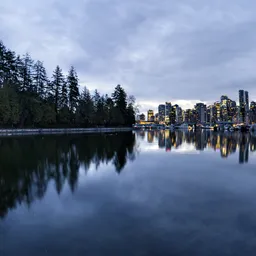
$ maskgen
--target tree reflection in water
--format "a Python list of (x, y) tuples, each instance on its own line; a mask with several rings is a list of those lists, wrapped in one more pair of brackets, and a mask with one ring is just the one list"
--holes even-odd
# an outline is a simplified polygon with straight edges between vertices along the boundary
[(64, 183), (68, 182), (71, 191), (74, 192), (77, 186), (79, 169), (82, 165), (87, 172), (91, 164), (95, 164), (97, 169), (101, 163), (112, 162), (115, 167), (116, 172), (120, 173), (126, 164), (128, 160), (135, 160), (134, 148), (135, 144), (135, 135), (131, 132), (124, 133), (78, 136), (44, 136), (9, 138), (0, 138), (0, 217), (6, 216), (9, 210), (14, 208), (19, 204), (24, 203), (29, 207), (34, 200), (42, 198), (45, 194), (49, 183), (52, 179), (55, 183), (56, 191), (60, 194), (63, 188)]

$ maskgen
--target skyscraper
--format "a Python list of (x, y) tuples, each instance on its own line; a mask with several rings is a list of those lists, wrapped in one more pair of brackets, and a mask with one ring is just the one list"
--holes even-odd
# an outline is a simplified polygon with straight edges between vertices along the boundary
[(196, 122), (199, 123), (205, 123), (206, 121), (206, 105), (203, 103), (198, 103), (195, 105), (195, 109), (197, 114)]
[(185, 109), (184, 120), (186, 123), (190, 123), (192, 119), (192, 110), (191, 109), (187, 109), (186, 111)]
[(180, 124), (183, 122), (182, 112), (182, 108), (178, 106), (176, 108), (176, 122)]
[(221, 114), (221, 120), (224, 121), (228, 121), (228, 100), (229, 100), (228, 96), (224, 95), (222, 96), (221, 97), (221, 110), (220, 108)]
[(172, 105), (171, 102), (166, 102), (165, 107), (165, 122), (167, 122), (168, 123), (170, 118), (170, 114)]
[(219, 103), (218, 101), (214, 103), (214, 105), (216, 108), (216, 119), (217, 117), (216, 121), (221, 121), (221, 106), (220, 101)]
[(154, 121), (154, 111), (152, 110), (148, 110), (147, 122), (148, 121), (152, 121), (150, 122)]
[(248, 113), (249, 109), (249, 98), (248, 91), (240, 90), (239, 91), (239, 105), (240, 109), (239, 114), (240, 118), (240, 122), (244, 122), (246, 121), (246, 117)]
[(237, 109), (236, 102), (231, 100), (229, 100), (228, 103), (228, 121), (234, 121), (232, 120), (236, 119), (237, 115)]
[(178, 106), (179, 105), (175, 105), (171, 107), (170, 116), (169, 123), (171, 124), (175, 124), (177, 122), (176, 115), (176, 110)]
[(217, 119), (217, 109), (215, 105), (211, 105), (209, 106), (210, 112), (210, 119), (206, 121), (212, 123), (216, 123)]
[(252, 123), (256, 123), (256, 102), (252, 101), (250, 105), (250, 120)]
[(165, 119), (165, 106), (166, 105), (162, 104), (158, 106), (158, 120), (159, 122), (163, 122)]
[(245, 109), (247, 113), (249, 110), (249, 96), (248, 91), (243, 92), (245, 93)]

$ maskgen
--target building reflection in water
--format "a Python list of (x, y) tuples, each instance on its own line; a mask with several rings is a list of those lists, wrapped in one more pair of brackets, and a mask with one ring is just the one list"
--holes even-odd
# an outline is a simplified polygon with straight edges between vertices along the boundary
[[(163, 148), (167, 151), (171, 151), (173, 149), (178, 149), (184, 143), (193, 145), (196, 150), (202, 151), (206, 149), (211, 149), (215, 151), (219, 151), (222, 158), (226, 158), (230, 155), (239, 151), (239, 163), (247, 163), (249, 160), (249, 151), (256, 151), (256, 138), (253, 134), (247, 133), (241, 133), (237, 132), (231, 133), (226, 132), (220, 133), (208, 131), (197, 132), (189, 131), (181, 131), (158, 130), (154, 131), (148, 131), (147, 138), (147, 143), (152, 143), (155, 137), (158, 141), (159, 148)], [(136, 134), (140, 137), (140, 132)]]

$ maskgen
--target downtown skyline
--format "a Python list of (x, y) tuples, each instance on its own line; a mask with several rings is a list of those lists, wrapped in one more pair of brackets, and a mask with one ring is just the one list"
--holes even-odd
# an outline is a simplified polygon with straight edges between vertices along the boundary
[(153, 121), (161, 123), (173, 124), (190, 123), (214, 123), (222, 121), (226, 122), (243, 123), (256, 123), (256, 103), (254, 100), (250, 100), (249, 93), (248, 91), (241, 89), (238, 92), (238, 101), (230, 98), (226, 95), (221, 95), (219, 99), (210, 104), (206, 104), (203, 102), (197, 102), (192, 108), (184, 109), (177, 104), (171, 102), (167, 102), (159, 104), (157, 111), (150, 109), (147, 111), (146, 116), (144, 113), (137, 115), (137, 120), (144, 121)]

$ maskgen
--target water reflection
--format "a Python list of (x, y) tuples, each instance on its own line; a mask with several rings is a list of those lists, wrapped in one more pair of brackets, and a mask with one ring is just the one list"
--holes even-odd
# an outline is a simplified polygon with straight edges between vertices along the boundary
[(212, 149), (215, 151), (219, 151), (222, 158), (226, 158), (230, 155), (239, 151), (239, 163), (243, 164), (248, 162), (249, 158), (249, 151), (256, 151), (256, 137), (254, 134), (246, 133), (231, 133), (227, 132), (219, 133), (207, 131), (200, 132), (186, 131), (188, 132), (180, 131), (172, 131), (167, 130), (163, 131), (142, 131), (136, 132), (138, 138), (144, 140), (146, 132), (147, 134), (147, 142), (152, 144), (153, 142), (158, 143), (158, 147), (167, 150), (165, 151), (170, 151), (173, 149), (179, 150), (183, 144), (189, 145), (193, 145), (195, 150), (202, 151), (206, 149)]
[[(222, 158), (226, 158), (230, 155), (236, 153), (241, 164), (249, 162), (249, 152), (256, 151), (256, 137), (248, 133), (183, 132), (179, 131), (172, 132), (168, 131), (139, 131), (134, 133), (133, 132), (103, 135), (77, 136), (56, 136), (34, 137), (8, 138), (1, 138), (0, 145), (0, 217), (5, 217), (9, 210), (23, 203), (29, 207), (35, 200), (43, 198), (47, 190), (49, 184), (52, 180), (58, 195), (62, 192), (64, 184), (67, 183), (72, 193), (76, 190), (79, 176), (79, 171), (82, 170), (88, 171), (92, 165), (97, 169), (100, 165), (110, 163), (117, 173), (121, 173), (127, 162), (135, 160), (135, 154), (138, 143), (140, 148), (156, 145), (159, 149), (164, 149), (171, 152), (173, 150), (180, 151), (189, 149), (191, 151), (213, 150), (219, 153)], [(146, 143), (139, 143), (142, 141)]]
[(122, 171), (128, 160), (135, 160), (134, 150), (135, 142), (135, 135), (131, 132), (127, 133), (123, 133), (103, 135), (79, 136), (59, 136), (8, 138), (1, 138), (0, 145), (0, 217), (6, 216), (9, 210), (16, 207), (19, 204), (24, 203), (29, 207), (33, 201), (44, 197), (48, 185), (50, 181), (54, 181), (56, 190), (60, 194), (63, 188), (64, 183), (67, 182), (72, 192), (74, 192), (77, 186), (79, 170), (82, 165), (86, 172), (93, 163), (97, 169), (101, 163), (106, 163), (111, 162), (118, 174)]

